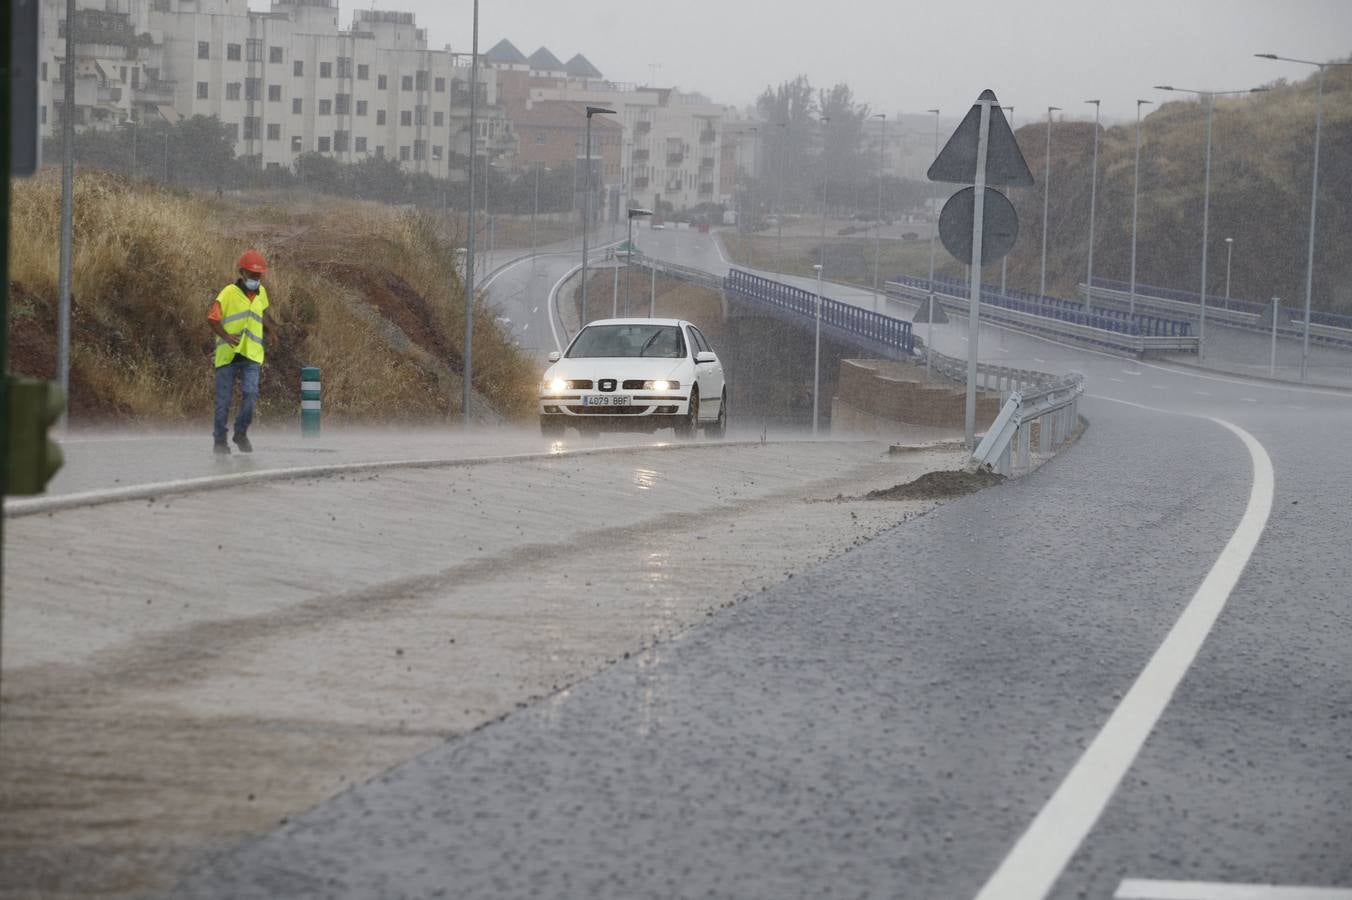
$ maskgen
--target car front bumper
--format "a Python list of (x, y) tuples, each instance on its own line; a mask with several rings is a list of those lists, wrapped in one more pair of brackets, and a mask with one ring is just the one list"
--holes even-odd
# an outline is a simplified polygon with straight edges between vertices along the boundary
[(543, 393), (539, 395), (539, 412), (541, 416), (553, 416), (592, 419), (606, 418), (619, 419), (630, 419), (654, 416), (686, 416), (689, 409), (689, 396), (681, 393), (648, 391), (634, 392), (631, 397), (631, 403), (623, 406), (587, 406), (587, 397), (605, 397), (610, 395), (594, 391), (567, 391), (558, 393)]

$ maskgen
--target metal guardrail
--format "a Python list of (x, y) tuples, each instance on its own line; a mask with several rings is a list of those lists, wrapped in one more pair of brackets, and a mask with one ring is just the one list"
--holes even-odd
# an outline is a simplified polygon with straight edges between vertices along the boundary
[[(910, 356), (915, 353), (915, 340), (910, 322), (824, 297), (820, 299), (821, 325)], [(816, 293), (733, 268), (722, 281), (723, 289), (739, 297), (764, 303), (812, 321), (816, 321), (818, 298)]]
[(1038, 452), (1043, 455), (1051, 453), (1074, 433), (1078, 420), (1078, 398), (1083, 389), (1083, 375), (1073, 374), (1045, 382), (1025, 392), (1013, 392), (974, 452), (970, 464), (974, 468), (986, 467), (1006, 476), (1022, 471), (1026, 472), (1031, 467), (1033, 426), (1038, 430)]
[[(1190, 323), (1158, 319), (1158, 327), (1141, 327), (1139, 316), (1130, 322), (1123, 317), (1086, 314), (1075, 301), (1058, 300), (1058, 304), (1027, 304), (1009, 297), (1001, 298), (997, 289), (992, 297), (982, 294), (982, 316), (988, 321), (1023, 331), (1139, 355), (1162, 351), (1196, 352), (1199, 340), (1190, 333)], [(885, 290), (891, 296), (923, 303), (931, 296), (929, 280), (903, 276), (900, 280), (886, 282)], [(966, 287), (935, 282), (934, 297), (941, 305), (964, 315), (968, 314), (969, 304)], [(1007, 304), (987, 303), (987, 299), (1005, 299)], [(1143, 333), (1150, 329), (1158, 333)]]
[[(996, 365), (988, 363), (977, 363), (977, 388), (983, 390), (992, 390), (1002, 392), (1028, 390), (1055, 380), (1055, 376), (1036, 371)], [(929, 348), (928, 355), (931, 371), (960, 384), (966, 384), (968, 361), (945, 355)]]

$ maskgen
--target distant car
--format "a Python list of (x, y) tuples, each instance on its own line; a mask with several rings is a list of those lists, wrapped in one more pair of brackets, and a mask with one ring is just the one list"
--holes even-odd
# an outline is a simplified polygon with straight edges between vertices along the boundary
[(664, 230), (666, 226), (663, 222), (654, 222), (650, 225), (652, 230)]
[(728, 424), (727, 393), (722, 363), (700, 330), (688, 321), (672, 319), (624, 318), (594, 321), (579, 331), (563, 354), (553, 351), (539, 392), (540, 429), (545, 436), (559, 436), (570, 424), (580, 432), (587, 430), (653, 431), (671, 426), (679, 437), (692, 437), (699, 427), (710, 437), (723, 437)]

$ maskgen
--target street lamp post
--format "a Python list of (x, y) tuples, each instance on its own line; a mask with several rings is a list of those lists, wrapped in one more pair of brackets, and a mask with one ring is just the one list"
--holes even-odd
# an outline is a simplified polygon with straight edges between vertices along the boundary
[(588, 239), (591, 222), (592, 182), (591, 149), (591, 137), (592, 117), (596, 114), (614, 114), (615, 110), (587, 105), (585, 109), (586, 120), (585, 135), (585, 157), (586, 177), (585, 186), (583, 237), (581, 275), (582, 279), (581, 288), (581, 326), (587, 323), (587, 278), (589, 243)]
[(1318, 62), (1279, 56), (1275, 54), (1254, 54), (1262, 58), (1314, 66), (1319, 70), (1316, 106), (1316, 119), (1309, 228), (1308, 239), (1304, 321), (1300, 380), (1305, 381), (1308, 376), (1308, 359), (1311, 315), (1313, 270), (1315, 246), (1321, 132), (1322, 128), (1322, 94), (1327, 67), (1352, 64), (1347, 62)]
[(1043, 212), (1040, 281), (1039, 296), (1046, 296), (1046, 269), (1047, 247), (1048, 223), (1051, 143), (1052, 125), (1052, 112), (1061, 111), (1059, 107), (1049, 106), (1047, 110), (1047, 125), (1044, 188), (1044, 207)]
[(1198, 334), (1198, 361), (1204, 360), (1205, 356), (1206, 301), (1209, 225), (1209, 194), (1214, 107), (1215, 96), (1255, 93), (1265, 91), (1266, 87), (1243, 90), (1219, 91), (1202, 91), (1175, 87), (1168, 85), (1156, 85), (1157, 90), (1194, 94), (1207, 99), (1207, 114), (1204, 189), (1199, 323)]
[(1100, 123), (1100, 100), (1095, 99), (1084, 102), (1095, 105), (1095, 126), (1091, 170), (1091, 201), (1089, 221), (1087, 274), (1085, 311), (1087, 315), (1092, 313), (1093, 272), (1096, 204), (1097, 169)]
[(873, 116), (881, 120), (881, 126), (879, 140), (879, 159), (877, 205), (877, 212), (875, 230), (875, 255), (873, 279), (874, 305), (874, 311), (879, 313), (881, 305), (879, 286), (881, 231), (883, 220), (883, 188), (884, 160), (886, 133), (886, 113), (881, 113)]
[(818, 433), (819, 411), (820, 365), (821, 312), (823, 299), (822, 294), (823, 264), (814, 264), (817, 276), (817, 286), (815, 310), (814, 366), (813, 389), (812, 433), (815, 438)]
[(1225, 298), (1227, 302), (1231, 299), (1231, 264), (1234, 241), (1233, 237), (1226, 237), (1225, 242), (1227, 246), (1226, 271), (1226, 281)]
[(627, 212), (628, 224), (628, 235), (626, 259), (625, 288), (625, 315), (629, 316), (630, 304), (630, 288), (631, 274), (628, 269), (632, 266), (632, 258), (634, 250), (633, 243), (633, 221), (635, 217), (651, 216), (654, 211), (641, 208), (630, 207)]
[(465, 275), (465, 319), (462, 378), (462, 404), (464, 423), (467, 429), (471, 423), (472, 381), (473, 365), (472, 348), (475, 295), (474, 267), (475, 263), (474, 194), (474, 164), (477, 129), (478, 63), (479, 1), (473, 0), (473, 11), (469, 130), (468, 196), (467, 208), (469, 219)]
[(1142, 105), (1150, 104), (1154, 101), (1138, 99), (1136, 103), (1136, 111), (1137, 115), (1135, 139), (1135, 151), (1132, 228), (1129, 296), (1129, 322), (1134, 316), (1136, 287), (1137, 231), (1139, 196), (1140, 155), (1141, 141), (1141, 109)]
[[(1007, 288), (1007, 277), (1008, 253), (1001, 259), (1001, 276), (1000, 291), (1002, 296), (1006, 294)], [(1012, 133), (1014, 128), (1014, 105), (1000, 107), (1008, 111), (1009, 115), (1008, 123)], [(1001, 331), (1000, 334), (1003, 341), (1004, 333), (1005, 332)]]
[[(930, 376), (933, 341), (935, 290), (936, 238), (938, 227), (937, 198), (931, 193), (931, 235), (929, 243), (928, 298), (928, 318), (926, 342), (926, 379)], [(934, 153), (936, 160), (939, 154), (940, 128), (939, 120), (940, 109), (935, 108), (926, 111), (935, 115)]]
[(821, 243), (819, 247), (819, 261), (824, 267), (827, 209), (827, 179), (828, 171), (826, 149), (826, 126), (830, 121), (830, 117), (823, 116), (819, 119), (822, 126), (822, 153), (821, 157), (822, 173), (821, 206)]
[(784, 214), (783, 203), (785, 172), (785, 160), (787, 156), (787, 122), (778, 122), (777, 127), (781, 129), (780, 139), (778, 192), (777, 231), (776, 266), (778, 272), (783, 273), (782, 238), (782, 227)]
[(535, 257), (538, 253), (537, 222), (539, 207), (539, 197), (540, 179), (542, 163), (537, 163), (535, 167), (534, 192), (531, 225), (532, 247), (532, 267), (534, 267)]

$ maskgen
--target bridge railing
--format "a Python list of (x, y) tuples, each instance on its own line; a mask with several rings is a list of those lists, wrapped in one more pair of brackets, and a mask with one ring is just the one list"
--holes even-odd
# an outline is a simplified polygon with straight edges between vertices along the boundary
[[(915, 353), (915, 340), (910, 322), (838, 301), (821, 297), (821, 324), (876, 343), (896, 349), (909, 356)], [(725, 290), (740, 297), (768, 304), (815, 321), (817, 314), (818, 295), (814, 292), (732, 268), (722, 282)]]

